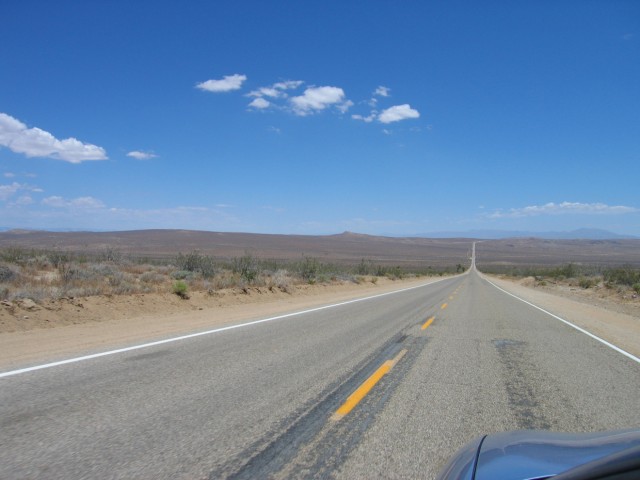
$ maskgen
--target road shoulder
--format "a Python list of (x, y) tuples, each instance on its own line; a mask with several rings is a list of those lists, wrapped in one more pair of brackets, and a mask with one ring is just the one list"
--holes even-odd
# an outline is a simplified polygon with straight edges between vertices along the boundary
[(635, 356), (640, 358), (640, 319), (630, 315), (545, 292), (521, 285), (513, 281), (498, 278), (494, 276), (481, 274), (496, 285), (511, 293), (560, 317), (578, 326)]

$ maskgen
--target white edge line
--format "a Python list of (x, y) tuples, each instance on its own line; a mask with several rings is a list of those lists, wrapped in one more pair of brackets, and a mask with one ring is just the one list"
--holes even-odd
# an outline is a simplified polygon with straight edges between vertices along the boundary
[(618, 352), (626, 356), (635, 362), (640, 363), (640, 358), (639, 358), (628, 352), (599, 337), (580, 327), (548, 311), (511, 293), (496, 285), (483, 275), (482, 278), (499, 290), (531, 306), (562, 322), (588, 336), (596, 340)]
[(337, 307), (399, 293), (425, 287), (436, 283), (456, 277), (452, 276), (432, 281), (424, 284), (362, 298), (355, 299), (296, 312), (276, 316), (244, 323), (209, 330), (180, 336), (108, 351), (53, 362), (0, 373), (0, 378), (12, 376), (34, 371), (93, 359), (105, 356), (113, 355), (179, 341), (249, 326), (300, 315)]

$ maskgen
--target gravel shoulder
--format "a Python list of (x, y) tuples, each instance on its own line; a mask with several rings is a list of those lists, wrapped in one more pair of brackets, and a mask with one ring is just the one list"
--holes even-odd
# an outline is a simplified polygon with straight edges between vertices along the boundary
[(640, 306), (636, 299), (622, 300), (617, 300), (600, 297), (595, 291), (586, 291), (582, 292), (561, 286), (547, 288), (537, 287), (528, 279), (513, 280), (482, 274), (492, 282), (507, 291), (544, 309), (578, 326), (635, 356), (640, 358)]

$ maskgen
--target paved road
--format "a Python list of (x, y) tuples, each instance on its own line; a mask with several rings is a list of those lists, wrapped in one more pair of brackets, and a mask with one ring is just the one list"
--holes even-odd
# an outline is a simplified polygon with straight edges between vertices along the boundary
[[(456, 449), (480, 433), (519, 429), (589, 431), (640, 426), (640, 364), (500, 291), (474, 272), (403, 292), (157, 346), (0, 378), (0, 479), (153, 478), (432, 478)], [(350, 396), (380, 379), (347, 414), (336, 415)]]

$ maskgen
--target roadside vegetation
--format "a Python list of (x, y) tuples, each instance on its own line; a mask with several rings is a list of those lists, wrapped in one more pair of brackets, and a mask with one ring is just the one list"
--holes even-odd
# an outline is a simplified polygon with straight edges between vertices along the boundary
[(356, 265), (347, 265), (326, 263), (312, 257), (303, 256), (297, 261), (280, 261), (269, 259), (261, 259), (249, 253), (237, 258), (219, 259), (194, 251), (165, 259), (152, 259), (126, 255), (115, 249), (107, 249), (96, 254), (78, 253), (56, 250), (34, 250), (17, 247), (0, 249), (0, 301), (10, 301), (29, 299), (37, 303), (47, 300), (100, 295), (123, 295), (147, 293), (173, 293), (184, 299), (189, 299), (189, 292), (202, 291), (212, 294), (221, 289), (239, 289), (247, 293), (251, 287), (262, 287), (289, 293), (298, 285), (349, 282), (357, 283), (370, 282), (375, 284), (380, 277), (395, 279), (422, 276), (440, 276), (456, 272), (456, 267), (446, 268), (418, 267), (414, 268), (380, 265), (364, 259)]
[(611, 267), (580, 265), (570, 263), (553, 267), (515, 266), (484, 266), (480, 269), (483, 273), (504, 275), (516, 278), (534, 278), (536, 286), (544, 286), (556, 284), (563, 284), (584, 289), (605, 289), (614, 291), (622, 296), (629, 295), (635, 296), (640, 295), (640, 268), (626, 265)]

